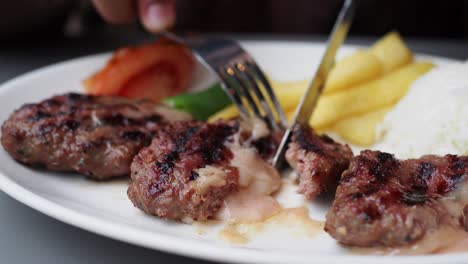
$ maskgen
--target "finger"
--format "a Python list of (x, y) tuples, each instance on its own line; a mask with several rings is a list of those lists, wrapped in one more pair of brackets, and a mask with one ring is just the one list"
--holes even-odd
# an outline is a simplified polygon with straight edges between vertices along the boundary
[(144, 26), (148, 30), (152, 32), (159, 32), (164, 30), (171, 26), (175, 23), (176, 14), (175, 7), (175, 0), (138, 0), (138, 10), (141, 21)]
[(136, 9), (134, 0), (93, 0), (94, 5), (100, 14), (107, 22), (112, 23), (119, 24), (132, 22), (136, 17)]

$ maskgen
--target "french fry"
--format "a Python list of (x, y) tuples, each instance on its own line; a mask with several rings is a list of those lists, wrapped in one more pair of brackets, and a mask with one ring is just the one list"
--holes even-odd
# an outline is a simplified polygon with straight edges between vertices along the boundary
[[(328, 127), (338, 120), (348, 117), (359, 115), (396, 102), (405, 95), (411, 83), (423, 74), (430, 70), (434, 66), (430, 63), (426, 62), (420, 62), (407, 65), (395, 71), (376, 80), (359, 85), (352, 88), (337, 92), (333, 94), (322, 96), (319, 101), (310, 124), (317, 129), (322, 129)], [(283, 109), (287, 113), (287, 117), (291, 119), (293, 110), (294, 111), (307, 88), (308, 80), (293, 82), (280, 82), (272, 81), (272, 85)], [(220, 119), (230, 119), (238, 116), (238, 112), (235, 106), (231, 105), (215, 114), (209, 118), (210, 122)]]
[(432, 68), (433, 64), (426, 62), (420, 62), (407, 65), (381, 78), (328, 96), (324, 96), (320, 98), (315, 111), (311, 120), (312, 128), (321, 129), (332, 125), (338, 120), (348, 117), (359, 115), (397, 102), (400, 98), (404, 96), (412, 82)]
[[(269, 80), (284, 112), (287, 112), (295, 109), (303, 95), (305, 91), (310, 80), (295, 81), (291, 82)], [(239, 114), (236, 107), (233, 105), (231, 105), (209, 117), (208, 121), (211, 122), (221, 119), (227, 120), (238, 116)]]
[(366, 147), (371, 145), (375, 142), (376, 136), (376, 127), (378, 123), (382, 121), (386, 113), (392, 109), (392, 106), (388, 106), (374, 111), (365, 113), (361, 115), (348, 118), (339, 121), (333, 126), (331, 130), (335, 132), (348, 142), (355, 145)]
[(277, 93), (281, 93), (282, 90), (287, 91), (297, 91), (304, 92), (307, 87), (308, 83), (309, 85), (310, 80), (309, 78), (301, 80), (289, 81), (280, 81), (269, 78), (268, 79), (272, 87), (275, 91)]
[(281, 81), (272, 81), (271, 84), (276, 96), (280, 103), (284, 112), (290, 111), (295, 109), (299, 103), (307, 88), (310, 81), (310, 79), (304, 79), (306, 80), (289, 82)]
[(294, 116), (295, 112), (295, 110), (293, 110), (285, 113), (287, 121), (290, 122), (291, 122)]
[[(358, 51), (338, 62), (330, 74), (324, 93), (320, 99), (310, 123), (315, 129), (320, 130), (329, 128), (339, 120), (358, 116), (395, 103), (406, 93), (411, 83), (423, 74), (431, 69), (433, 65), (427, 62), (408, 64), (413, 60), (413, 55), (397, 32), (390, 32), (374, 44), (370, 49), (363, 51)], [(305, 91), (310, 80), (291, 82), (280, 82), (271, 80), (273, 88), (288, 119), (292, 118), (295, 109), (299, 103)], [(208, 119), (211, 121), (220, 119), (228, 119), (238, 116), (238, 112), (235, 106), (229, 106)]]
[(369, 53), (375, 55), (381, 61), (385, 73), (388, 73), (406, 64), (410, 63), (413, 59), (413, 54), (402, 39), (398, 32), (390, 32), (380, 39), (369, 49)]
[(400, 36), (397, 32), (390, 32), (380, 39), (368, 50), (363, 50), (357, 51), (352, 54), (341, 59), (337, 63), (330, 73), (329, 77), (324, 90), (324, 94), (329, 94), (338, 91), (375, 79), (400, 67), (411, 62), (413, 58), (413, 55)]
[(208, 118), (208, 122), (212, 122), (216, 121), (220, 119), (227, 120), (237, 117), (239, 114), (239, 113), (235, 105), (229, 105), (229, 106), (218, 112)]
[(360, 50), (339, 60), (331, 71), (324, 89), (324, 94), (328, 94), (348, 88), (352, 86), (366, 82), (380, 77), (384, 72), (383, 64), (378, 57), (364, 50)]

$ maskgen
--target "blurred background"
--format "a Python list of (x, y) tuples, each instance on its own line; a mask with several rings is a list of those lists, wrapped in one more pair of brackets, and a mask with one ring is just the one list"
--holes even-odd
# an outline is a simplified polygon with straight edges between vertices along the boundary
[[(0, 2), (0, 82), (22, 73), (53, 63), (81, 56), (114, 50), (120, 47), (139, 44), (153, 40), (158, 37), (145, 32), (140, 24), (136, 23), (128, 25), (110, 25), (100, 18), (90, 0), (6, 0)], [(242, 40), (275, 39), (325, 42), (344, 0), (177, 0), (177, 21), (173, 30), (228, 34), (232, 35)], [(398, 30), (415, 52), (461, 59), (468, 59), (468, 0), (360, 0), (358, 10), (347, 43), (361, 45), (368, 45), (390, 30)]]
[[(291, 34), (327, 34), (330, 30), (343, 0), (181, 0), (177, 0), (177, 23), (174, 30), (184, 31), (236, 33)], [(467, 39), (468, 35), (468, 0), (361, 0), (356, 19), (351, 31), (351, 35), (360, 36), (368, 36), (381, 35), (389, 30), (396, 29), (405, 36), (416, 37)], [(100, 19), (89, 0), (17, 0), (13, 1), (3, 1), (0, 5), (0, 37), (4, 40), (49, 38), (54, 37), (79, 38), (122, 27), (107, 24)], [(124, 28), (138, 29), (139, 25), (135, 24)]]

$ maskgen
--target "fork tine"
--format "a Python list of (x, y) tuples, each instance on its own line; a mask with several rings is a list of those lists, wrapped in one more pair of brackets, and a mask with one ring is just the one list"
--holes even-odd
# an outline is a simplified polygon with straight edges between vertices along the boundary
[(248, 86), (252, 91), (253, 89), (254, 94), (258, 100), (262, 109), (266, 116), (266, 120), (271, 129), (276, 131), (280, 130), (280, 126), (278, 126), (277, 122), (272, 112), (271, 108), (268, 104), (255, 79), (250, 72), (246, 70), (245, 64), (237, 63), (235, 67), (235, 71)]
[(250, 109), (253, 111), (254, 115), (262, 119), (263, 118), (259, 108), (258, 107), (251, 94), (249, 91), (249, 87), (239, 76), (239, 71), (237, 71), (235, 65), (234, 67), (230, 67), (226, 68), (226, 72), (230, 75), (236, 87), (238, 87), (238, 91), (239, 91), (241, 96), (243, 96), (246, 100)]
[(230, 75), (228, 75), (226, 71), (223, 67), (219, 67), (216, 71), (216, 72), (221, 79), (221, 85), (222, 87), (234, 103), (239, 111), (240, 115), (246, 120), (248, 120), (250, 115), (247, 109), (244, 105), (241, 97), (239, 96), (240, 94), (236, 88), (234, 86), (230, 85)]
[(254, 59), (250, 59), (246, 64), (249, 68), (253, 70), (254, 73), (260, 81), (264, 87), (268, 95), (270, 100), (273, 104), (277, 113), (283, 128), (287, 127), (288, 123), (285, 115), (278, 100), (275, 95), (273, 90), (266, 77), (263, 73), (262, 71), (253, 60)]
[[(239, 110), (241, 116), (247, 120), (253, 115), (263, 118), (269, 124), (271, 129), (276, 129), (285, 128), (287, 124), (286, 118), (276, 97), (267, 79), (252, 57), (234, 40), (223, 38), (205, 38), (198, 36), (177, 35), (171, 34), (164, 34), (178, 42), (188, 45), (203, 64), (212, 70), (220, 78), (222, 87), (232, 100)], [(243, 63), (248, 71), (241, 71), (236, 68), (235, 62)], [(237, 71), (230, 75), (226, 70)]]

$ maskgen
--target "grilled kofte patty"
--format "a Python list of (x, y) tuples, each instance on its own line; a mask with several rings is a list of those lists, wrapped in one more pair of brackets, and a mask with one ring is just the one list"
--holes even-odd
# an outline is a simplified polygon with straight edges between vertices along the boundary
[(286, 159), (293, 169), (294, 168), (299, 175), (299, 192), (305, 195), (306, 198), (313, 199), (322, 192), (335, 191), (342, 173), (342, 172), (348, 168), (349, 162), (353, 155), (351, 150), (348, 145), (342, 145), (333, 141), (331, 138), (326, 135), (318, 136), (309, 126), (297, 125), (294, 128), (291, 142), (286, 153)]
[(340, 242), (347, 245), (356, 246), (399, 246), (409, 244), (421, 238), (429, 231), (444, 226), (459, 228), (466, 228), (468, 196), (468, 157), (464, 156), (447, 155), (442, 157), (430, 155), (422, 157), (418, 159), (398, 160), (391, 154), (375, 151), (365, 150), (351, 161), (350, 168), (343, 173), (340, 184), (337, 190), (335, 200), (327, 216), (325, 228), (327, 232)]
[(158, 131), (150, 146), (142, 149), (135, 158), (131, 166), (131, 175), (132, 181), (128, 190), (128, 196), (135, 206), (147, 213), (166, 218), (184, 220), (184, 219), (205, 220), (213, 216), (221, 207), (226, 196), (233, 191), (238, 189), (238, 170), (228, 164), (234, 155), (225, 144), (238, 131), (239, 127), (228, 124), (220, 123), (211, 124), (199, 122), (181, 122), (167, 127), (163, 130)]
[[(263, 148), (258, 149), (255, 143), (258, 139), (254, 138), (251, 127), (246, 127), (243, 123), (236, 121), (209, 123), (191, 121), (175, 123), (157, 132), (150, 146), (142, 149), (135, 158), (131, 166), (131, 175), (132, 181), (128, 190), (128, 196), (135, 206), (147, 213), (164, 218), (186, 221), (214, 219), (227, 198), (238, 193), (238, 191), (249, 189), (251, 194), (268, 195), (280, 187), (280, 177), (276, 170), (260, 157), (265, 153)], [(267, 134), (260, 138), (271, 139)], [(253, 174), (250, 170), (257, 169)]]
[(119, 97), (107, 96), (91, 96), (72, 93), (56, 96), (36, 104), (28, 104), (15, 111), (3, 125), (2, 130), (1, 142), (6, 151), (16, 160), (27, 165), (44, 167), (51, 170), (62, 171), (76, 171), (94, 179), (103, 180), (119, 176), (128, 175), (130, 164), (135, 154), (143, 147), (150, 143), (152, 135), (158, 128), (162, 124), (173, 119), (180, 120), (190, 119), (186, 114), (177, 113), (149, 101), (141, 100), (132, 100)]

